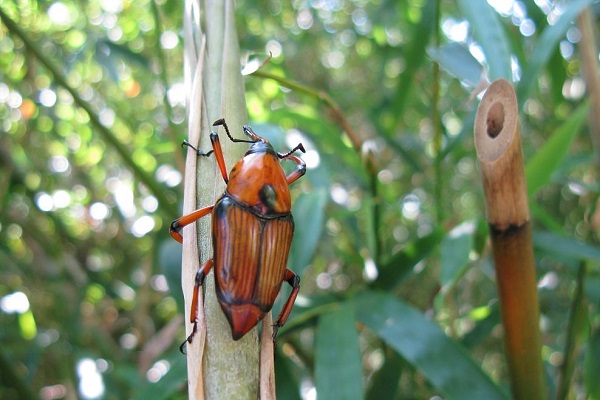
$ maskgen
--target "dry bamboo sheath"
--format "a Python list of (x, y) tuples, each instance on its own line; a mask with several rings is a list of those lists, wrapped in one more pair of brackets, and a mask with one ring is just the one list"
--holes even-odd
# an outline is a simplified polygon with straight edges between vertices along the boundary
[(545, 395), (539, 324), (539, 312), (529, 210), (521, 146), (517, 99), (513, 88), (508, 81), (501, 79), (492, 83), (481, 101), (476, 115), (474, 129), (476, 150), (480, 166), (496, 271), (497, 282), (504, 330), (506, 351), (511, 381), (511, 390), (515, 399), (544, 399)]

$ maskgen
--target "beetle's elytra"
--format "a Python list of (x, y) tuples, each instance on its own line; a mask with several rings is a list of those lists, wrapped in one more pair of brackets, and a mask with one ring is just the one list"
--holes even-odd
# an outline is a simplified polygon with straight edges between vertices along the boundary
[[(181, 233), (183, 227), (207, 215), (212, 214), (213, 258), (207, 260), (199, 269), (196, 275), (190, 319), (194, 325), (192, 332), (183, 344), (191, 343), (197, 328), (197, 301), (200, 287), (209, 271), (214, 268), (217, 299), (231, 326), (233, 339), (238, 340), (254, 327), (271, 309), (284, 281), (288, 282), (293, 288), (274, 325), (273, 341), (279, 328), (284, 325), (290, 313), (299, 290), (300, 278), (286, 267), (294, 229), (289, 186), (306, 173), (306, 165), (299, 157), (292, 155), (296, 151), (305, 151), (301, 143), (286, 154), (277, 153), (268, 141), (254, 133), (250, 127), (244, 126), (244, 132), (250, 140), (233, 139), (223, 118), (214, 122), (213, 126), (223, 126), (229, 139), (234, 142), (252, 143), (243, 158), (236, 163), (228, 177), (218, 134), (212, 131), (210, 137), (213, 149), (206, 154), (184, 141), (184, 144), (196, 151), (198, 155), (208, 156), (214, 152), (219, 169), (227, 185), (225, 192), (214, 205), (199, 209), (172, 222), (170, 229), (171, 236), (182, 244), (183, 240)], [(280, 163), (284, 160), (290, 160), (296, 163), (296, 168), (287, 176)]]

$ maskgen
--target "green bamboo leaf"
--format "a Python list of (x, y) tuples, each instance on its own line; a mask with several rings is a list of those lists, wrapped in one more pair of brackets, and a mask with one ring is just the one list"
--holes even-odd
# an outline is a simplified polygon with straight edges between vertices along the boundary
[[(96, 43), (97, 48), (96, 53), (96, 57), (100, 53), (107, 58), (118, 58), (125, 62), (139, 66), (143, 68), (148, 68), (150, 64), (148, 59), (143, 54), (135, 53), (128, 47), (126, 45), (115, 43), (107, 39), (99, 39)], [(105, 47), (108, 52), (104, 51), (98, 51), (98, 48), (100, 48)]]
[(522, 77), (516, 90), (518, 99), (522, 102), (527, 98), (531, 89), (533, 84), (538, 81), (541, 71), (550, 59), (558, 44), (564, 37), (567, 31), (572, 25), (578, 15), (587, 5), (591, 4), (595, 0), (576, 0), (569, 2), (568, 7), (565, 7), (565, 11), (555, 23), (546, 27), (533, 47), (533, 51), (530, 59), (523, 71)]
[[(289, 332), (293, 332), (306, 327), (313, 327), (318, 319), (323, 315), (338, 309), (340, 306), (340, 301), (338, 297), (330, 294), (319, 296), (302, 297), (297, 301), (287, 322), (278, 332), (278, 338), (284, 336)], [(273, 310), (279, 310), (283, 307), (284, 301), (288, 298), (284, 295), (280, 295), (277, 300), (276, 304), (274, 305)], [(302, 288), (300, 293), (302, 294)]]
[[(498, 303), (494, 303), (488, 306), (488, 305), (477, 308), (472, 311), (470, 316), (476, 321), (476, 325), (466, 334), (465, 334), (461, 340), (462, 345), (469, 349), (473, 348), (485, 340), (488, 339), (493, 329), (501, 323), (500, 309)], [(483, 317), (479, 317), (479, 314), (483, 314)]]
[(366, 399), (393, 399), (397, 398), (399, 387), (398, 383), (400, 380), (403, 369), (406, 365), (406, 362), (395, 352), (389, 347), (385, 345), (384, 350), (385, 358), (384, 363), (380, 369), (373, 375)]
[(415, 266), (429, 255), (433, 251), (443, 238), (443, 231), (436, 230), (430, 234), (421, 238), (418, 238), (406, 245), (402, 250), (395, 254), (389, 259), (379, 265), (379, 273), (377, 279), (373, 282), (373, 286), (382, 289), (388, 289), (392, 288), (399, 283), (412, 272)]
[(447, 399), (475, 400), (484, 399), (507, 399), (506, 395), (474, 361), (463, 346), (446, 336), (441, 329), (430, 320), (424, 317), (420, 312), (389, 294), (381, 292), (365, 292), (356, 297), (354, 304), (358, 320), (371, 329), (384, 341), (415, 367), (421, 370), (430, 383)]
[(557, 216), (553, 215), (538, 204), (534, 202), (530, 202), (530, 210), (532, 215), (536, 221), (538, 223), (546, 229), (559, 233), (564, 231), (560, 221), (558, 220)]
[(316, 338), (315, 380), (318, 397), (322, 399), (338, 399), (342, 400), (363, 399), (361, 360), (355, 323), (354, 311), (350, 304), (346, 304), (332, 312), (321, 316), (317, 325)]
[(428, 55), (435, 61), (445, 70), (452, 75), (464, 82), (474, 87), (478, 85), (482, 77), (483, 67), (473, 56), (467, 48), (459, 43), (452, 42), (436, 48), (432, 47), (427, 50)]
[(324, 225), (325, 211), (325, 207), (327, 203), (328, 195), (324, 189), (320, 189), (309, 193), (304, 193), (297, 199), (293, 205), (293, 214), (296, 221), (303, 221), (300, 223), (296, 224), (293, 243), (290, 252), (290, 269), (294, 270), (296, 273), (301, 274), (304, 269), (310, 262), (314, 254), (322, 233)]
[(526, 166), (526, 175), (529, 197), (532, 197), (539, 189), (550, 181), (552, 175), (562, 164), (567, 155), (568, 150), (571, 144), (584, 122), (588, 112), (589, 107), (589, 103), (582, 103), (572, 114), (570, 118), (563, 123), (551, 136), (541, 149), (530, 159)]
[(585, 297), (584, 290), (586, 280), (587, 270), (585, 263), (580, 263), (578, 267), (576, 282), (576, 286), (572, 297), (565, 338), (565, 343), (563, 353), (563, 360), (559, 369), (559, 378), (555, 398), (558, 399), (567, 399), (571, 390), (571, 385), (576, 369), (577, 361), (581, 349), (586, 341), (589, 343), (591, 322), (589, 318), (589, 303)]
[(588, 263), (588, 269), (591, 273), (586, 274), (585, 285), (585, 295), (589, 303), (594, 304), (597, 306), (600, 306), (600, 274), (598, 274), (590, 267), (594, 264)]
[(295, 366), (293, 361), (288, 357), (287, 357), (282, 354), (278, 354), (276, 360), (275, 366), (276, 370), (276, 394), (278, 399), (301, 400), (299, 389), (300, 385), (298, 381), (294, 376), (292, 369)]
[(458, 0), (458, 5), (468, 21), (472, 29), (472, 34), (474, 38), (482, 48), (486, 58), (489, 69), (489, 79), (492, 81), (501, 78), (512, 80), (512, 71), (510, 61), (511, 54), (505, 32), (495, 12), (488, 2), (477, 0)]
[[(415, 25), (412, 34), (413, 40), (407, 42), (405, 58), (410, 61), (406, 66), (406, 68), (400, 76), (396, 91), (395, 101), (393, 108), (397, 116), (403, 116), (405, 107), (410, 98), (411, 93), (416, 81), (415, 75), (419, 69), (423, 66), (426, 53), (426, 47), (422, 44), (427, 44), (437, 22), (436, 17), (436, 0), (430, 0), (423, 4), (420, 22)], [(386, 131), (381, 131), (384, 136)]]
[(600, 330), (596, 329), (588, 341), (587, 346), (587, 350), (585, 353), (585, 369), (584, 373), (585, 375), (584, 379), (588, 395), (590, 399), (600, 399), (600, 380), (598, 380), (598, 372), (600, 369)]
[(550, 232), (535, 231), (533, 235), (533, 242), (535, 247), (539, 250), (543, 250), (547, 252), (559, 255), (562, 258), (567, 258), (573, 260), (579, 260), (600, 261), (600, 248), (591, 244), (585, 243), (575, 239), (562, 235)]
[(184, 313), (184, 298), (181, 283), (181, 270), (182, 254), (181, 245), (169, 237), (165, 237), (158, 246), (158, 263), (162, 273), (166, 278), (171, 296), (175, 299), (178, 309), (181, 313)]
[(469, 262), (469, 257), (473, 243), (473, 237), (476, 227), (473, 221), (467, 221), (457, 226), (448, 233), (441, 244), (441, 283), (444, 288), (451, 286), (459, 279)]

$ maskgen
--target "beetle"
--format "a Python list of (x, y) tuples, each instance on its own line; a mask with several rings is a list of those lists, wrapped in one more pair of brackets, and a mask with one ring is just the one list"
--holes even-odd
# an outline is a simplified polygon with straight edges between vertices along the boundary
[[(257, 135), (248, 125), (242, 128), (249, 140), (233, 138), (224, 119), (213, 122), (214, 127), (223, 126), (228, 137), (234, 143), (251, 143), (250, 148), (231, 170), (228, 177), (219, 137), (213, 130), (210, 135), (212, 150), (205, 153), (185, 141), (182, 145), (192, 148), (200, 156), (210, 156), (213, 152), (226, 185), (225, 193), (213, 205), (198, 209), (173, 221), (170, 227), (170, 235), (179, 242), (183, 242), (181, 231), (184, 227), (210, 214), (212, 218), (213, 257), (208, 259), (199, 269), (196, 275), (190, 317), (194, 329), (180, 347), (181, 351), (187, 343), (191, 343), (198, 326), (198, 312), (197, 303), (200, 288), (210, 270), (214, 269), (216, 297), (231, 327), (233, 340), (238, 340), (254, 327), (271, 309), (284, 281), (291, 286), (292, 290), (274, 324), (272, 337), (274, 342), (279, 328), (283, 326), (288, 318), (300, 288), (300, 277), (286, 267), (294, 229), (294, 222), (291, 212), (291, 199), (289, 186), (305, 174), (306, 166), (303, 160), (292, 154), (299, 150), (304, 153), (305, 149), (301, 143), (285, 154), (277, 153), (267, 139)], [(287, 175), (281, 165), (283, 160), (290, 160), (296, 163), (295, 169)]]

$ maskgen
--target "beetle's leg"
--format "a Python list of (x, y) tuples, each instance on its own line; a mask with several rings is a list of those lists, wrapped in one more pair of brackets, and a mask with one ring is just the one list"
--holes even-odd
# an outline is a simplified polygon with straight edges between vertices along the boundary
[(277, 153), (279, 159), (285, 159), (292, 155), (295, 152), (299, 150), (303, 153), (307, 153), (306, 152), (301, 142), (297, 146), (285, 154)]
[(306, 165), (304, 161), (300, 158), (296, 156), (288, 154), (285, 158), (293, 161), (297, 163), (296, 167), (286, 178), (288, 185), (292, 184), (294, 182), (305, 174), (306, 170)]
[(208, 259), (202, 266), (198, 271), (195, 278), (195, 283), (190, 313), (190, 321), (193, 325), (192, 331), (186, 339), (180, 346), (180, 352), (184, 353), (184, 349), (187, 344), (192, 342), (193, 338), (197, 332), (198, 326), (198, 302), (200, 287), (203, 285), (205, 278), (212, 268), (213, 266), (213, 259)]
[(195, 147), (186, 140), (182, 141), (182, 147), (185, 146), (189, 147), (195, 151), (198, 156), (203, 156), (208, 157), (214, 152), (217, 163), (221, 172), (223, 178), (226, 183), (228, 182), (228, 178), (224, 159), (222, 150), (218, 136), (215, 132), (211, 132), (210, 137), (211, 142), (213, 149), (206, 153), (199, 149)]
[(237, 143), (254, 143), (260, 140), (256, 134), (252, 131), (250, 127), (244, 125), (244, 133), (251, 137), (254, 140), (249, 140), (239, 139), (233, 138), (225, 121), (223, 118), (216, 120), (213, 124), (213, 126), (223, 126), (225, 130), (227, 135), (232, 142)]
[(274, 344), (275, 340), (279, 327), (280, 329), (285, 323), (291, 312), (300, 288), (300, 277), (292, 271), (288, 269), (285, 270), (284, 280), (288, 282), (292, 286), (292, 290), (277, 319), (273, 325), (273, 334), (272, 336)]
[(170, 230), (170, 235), (176, 240), (180, 243), (183, 243), (183, 238), (181, 234), (181, 230), (186, 226), (205, 216), (211, 212), (215, 205), (211, 205), (194, 211), (175, 220), (171, 223)]
[(198, 156), (203, 156), (207, 157), (211, 155), (213, 152), (213, 150), (209, 151), (210, 152), (205, 153), (201, 150), (195, 147), (190, 143), (186, 140), (183, 140), (181, 147), (187, 146), (188, 147), (194, 150)]
[(224, 158), (219, 138), (216, 132), (211, 132), (210, 137), (216, 160), (220, 170), (223, 178), (226, 183), (228, 183), (228, 177)]

